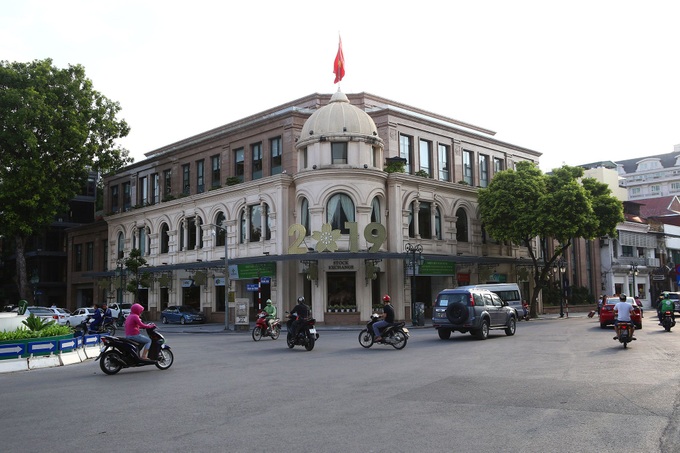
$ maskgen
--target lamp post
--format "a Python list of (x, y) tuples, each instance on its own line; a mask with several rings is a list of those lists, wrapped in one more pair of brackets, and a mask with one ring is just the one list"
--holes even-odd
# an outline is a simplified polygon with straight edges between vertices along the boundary
[(123, 260), (118, 258), (117, 262), (116, 275), (119, 279), (119, 284), (116, 296), (117, 296), (116, 300), (118, 304), (119, 310), (121, 309), (122, 300), (123, 286), (123, 275), (124, 277), (123, 268)]
[(562, 275), (566, 270), (566, 263), (563, 258), (559, 258), (553, 265), (553, 272), (558, 274), (559, 279), (560, 303), (560, 317), (564, 316), (563, 306), (564, 296), (564, 289), (563, 284)]
[(638, 263), (634, 263), (630, 265), (630, 269), (629, 274), (632, 275), (633, 279), (633, 283), (632, 292), (631, 296), (635, 298), (637, 297), (636, 277), (638, 274)]
[(224, 270), (225, 280), (224, 284), (225, 288), (224, 302), (225, 306), (225, 321), (224, 319), (225, 330), (230, 331), (229, 318), (229, 305), (228, 307), (229, 300), (228, 296), (229, 292), (230, 283), (228, 261), (228, 242), (227, 229), (224, 225), (212, 224), (217, 228), (221, 229), (225, 234), (224, 243)]
[[(418, 316), (415, 312), (416, 284), (417, 264), (419, 264), (423, 248), (421, 244), (415, 244), (407, 243), (405, 246), (405, 251), (410, 254), (409, 260), (410, 262), (410, 266), (412, 271), (411, 276), (411, 307), (412, 323), (414, 326), (418, 324)], [(416, 254), (418, 254), (418, 258), (416, 258)]]

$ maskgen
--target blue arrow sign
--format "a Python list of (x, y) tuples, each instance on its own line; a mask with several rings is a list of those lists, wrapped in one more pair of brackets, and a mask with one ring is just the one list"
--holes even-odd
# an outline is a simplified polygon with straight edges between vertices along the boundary
[(99, 335), (88, 335), (84, 337), (84, 340), (85, 346), (94, 345), (99, 342)]
[(74, 339), (68, 339), (66, 340), (60, 340), (59, 343), (59, 349), (60, 351), (73, 349), (76, 347), (77, 341)]
[(9, 344), (0, 346), (0, 356), (19, 356), (24, 353), (25, 345), (23, 344)]
[(82, 343), (83, 343), (82, 337), (75, 337), (74, 339), (76, 342), (76, 346), (77, 348), (82, 347)]
[(53, 352), (56, 347), (56, 341), (46, 341), (44, 342), (37, 342), (29, 343), (28, 347), (28, 351), (30, 354), (41, 353)]

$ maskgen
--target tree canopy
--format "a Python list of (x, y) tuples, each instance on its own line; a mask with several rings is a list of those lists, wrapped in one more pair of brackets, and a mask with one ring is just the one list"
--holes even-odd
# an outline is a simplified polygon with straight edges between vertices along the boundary
[(76, 65), (63, 69), (53, 66), (51, 58), (28, 63), (0, 61), (0, 231), (4, 237), (15, 239), (17, 250), (17, 272), (21, 297), (27, 298), (25, 267), (23, 249), (26, 239), (52, 223), (57, 214), (66, 210), (69, 201), (83, 190), (89, 171), (103, 173), (115, 170), (132, 161), (127, 150), (117, 146), (116, 140), (130, 133), (126, 121), (115, 118), (120, 110), (119, 104), (108, 99), (94, 89), (82, 66)]
[[(612, 195), (611, 190), (607, 185), (592, 178), (583, 178), (584, 168), (565, 166), (553, 170), (552, 174), (544, 174), (531, 162), (519, 162), (515, 169), (505, 170), (495, 175), (488, 187), (479, 190), (479, 202), (481, 219), (487, 232), (495, 239), (510, 242), (528, 247), (534, 269), (535, 290), (532, 299), (532, 314), (535, 315), (536, 303), (541, 289), (547, 281), (552, 264), (571, 244), (573, 238), (591, 239), (604, 236), (616, 236), (616, 225), (624, 220), (622, 202)], [(559, 244), (552, 256), (538, 257), (530, 245), (535, 237), (555, 239)]]

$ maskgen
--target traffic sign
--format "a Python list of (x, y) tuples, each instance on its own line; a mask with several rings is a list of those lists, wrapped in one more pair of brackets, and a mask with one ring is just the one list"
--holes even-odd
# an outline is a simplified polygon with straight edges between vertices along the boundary
[(0, 357), (15, 356), (19, 356), (24, 353), (25, 345), (23, 344), (8, 344), (0, 346)]
[(71, 339), (64, 340), (60, 340), (59, 343), (59, 351), (74, 349), (76, 347), (77, 343), (76, 339), (75, 338), (71, 338)]
[(252, 292), (257, 292), (259, 288), (258, 284), (246, 284), (246, 290)]
[(270, 277), (261, 277), (260, 279), (260, 283), (263, 284), (270, 284)]
[(44, 342), (33, 342), (28, 344), (28, 354), (45, 353), (53, 353), (57, 346), (55, 341), (46, 341)]

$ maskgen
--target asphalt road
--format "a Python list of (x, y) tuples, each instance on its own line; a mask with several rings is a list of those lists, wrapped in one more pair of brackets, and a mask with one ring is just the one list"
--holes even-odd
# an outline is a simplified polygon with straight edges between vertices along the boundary
[(601, 330), (596, 317), (520, 322), (514, 338), (495, 330), (485, 342), (458, 333), (442, 342), (433, 329), (414, 329), (406, 349), (399, 351), (387, 346), (359, 347), (357, 331), (325, 330), (311, 353), (298, 346), (289, 351), (283, 339), (254, 342), (248, 333), (208, 333), (210, 329), (160, 326), (175, 354), (175, 363), (167, 372), (151, 367), (124, 370), (114, 376), (104, 375), (94, 361), (63, 367), (12, 373), (0, 376), (2, 392), (0, 416), (0, 450), (4, 452), (66, 452), (96, 450), (136, 452), (266, 452), (270, 451), (357, 452), (671, 452), (680, 449), (678, 402), (678, 357), (680, 349), (680, 329), (667, 334), (647, 316), (637, 341), (626, 349), (612, 339), (613, 329)]

